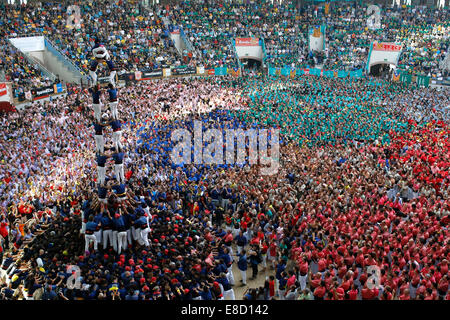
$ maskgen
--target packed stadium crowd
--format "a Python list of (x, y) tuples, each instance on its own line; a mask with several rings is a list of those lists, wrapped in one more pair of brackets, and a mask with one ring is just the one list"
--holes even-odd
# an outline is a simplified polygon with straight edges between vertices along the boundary
[[(237, 264), (242, 282), (246, 285), (247, 263), (251, 266), (253, 279), (258, 276), (258, 270), (274, 268), (274, 275), (266, 281), (266, 288), (248, 291), (243, 298), (310, 299), (393, 299), (431, 299), (448, 298), (448, 167), (448, 96), (433, 89), (422, 89), (422, 96), (400, 85), (373, 79), (364, 84), (341, 79), (320, 79), (312, 76), (286, 83), (278, 79), (252, 78), (177, 79), (153, 81), (119, 89), (123, 142), (128, 147), (125, 162), (128, 200), (118, 203), (116, 193), (107, 191), (106, 205), (100, 202), (97, 182), (90, 93), (86, 91), (40, 104), (2, 118), (2, 184), (2, 251), (7, 251), (1, 264), (11, 282), (2, 284), (3, 299), (14, 299), (25, 293), (29, 298), (42, 299), (234, 299), (233, 285), (239, 284), (239, 277), (233, 273), (232, 262)], [(219, 128), (279, 127), (281, 131), (281, 168), (277, 175), (260, 178), (257, 166), (207, 165), (175, 166), (170, 159), (170, 135), (177, 127), (192, 131), (194, 119)], [(368, 281), (367, 266), (378, 265), (381, 270), (380, 287), (373, 289)], [(67, 281), (71, 276), (70, 264), (80, 267), (81, 288), (68, 288)], [(92, 230), (96, 237), (93, 245), (84, 239), (83, 231)], [(118, 232), (126, 232), (125, 246), (118, 244)], [(149, 226), (148, 234), (142, 237), (141, 224)], [(359, 97), (357, 88), (364, 88), (367, 97)], [(332, 109), (327, 110), (323, 105), (327, 98)], [(113, 173), (106, 181), (117, 179)]]
[[(90, 63), (90, 52), (96, 36), (102, 38), (115, 60), (119, 71), (148, 70), (185, 64), (202, 65), (208, 68), (220, 66), (237, 67), (239, 63), (232, 39), (239, 37), (256, 37), (265, 41), (266, 52), (265, 61), (269, 66), (282, 67), (286, 66), (309, 67), (321, 66), (330, 70), (352, 70), (365, 67), (371, 41), (392, 41), (403, 45), (403, 52), (399, 62), (400, 68), (412, 73), (418, 73), (436, 77), (443, 75), (439, 68), (439, 64), (448, 52), (449, 12), (443, 9), (399, 6), (382, 8), (381, 28), (373, 30), (367, 27), (366, 6), (357, 6), (353, 3), (342, 3), (328, 9), (313, 5), (298, 9), (292, 1), (276, 3), (213, 1), (206, 5), (201, 2), (183, 1), (168, 7), (164, 5), (143, 6), (124, 1), (106, 2), (80, 2), (80, 21), (69, 18), (75, 13), (70, 2), (17, 5), (0, 4), (0, 35), (2, 39), (30, 34), (44, 35), (55, 43), (59, 50), (87, 73)], [(30, 87), (29, 82), (43, 77), (14, 49), (9, 48), (0, 54), (2, 66), (19, 87)], [(308, 36), (312, 26), (326, 25), (324, 53), (310, 50)], [(188, 53), (178, 52), (169, 34), (175, 27), (183, 29), (194, 50)], [(16, 52), (17, 57), (8, 55), (10, 51)], [(4, 48), (11, 44), (3, 43)]]
[[(109, 87), (76, 88), (66, 95), (30, 104), (27, 108), (0, 115), (0, 300), (271, 300), (450, 300), (448, 264), (450, 257), (449, 215), (450, 163), (449, 123), (450, 97), (446, 89), (425, 88), (368, 76), (360, 78), (331, 78), (309, 75), (289, 78), (252, 74), (242, 77), (230, 76), (175, 78), (135, 82), (118, 87), (111, 77)], [(0, 60), (8, 78), (20, 86), (35, 86), (46, 79), (5, 39), (27, 33), (42, 33), (91, 77), (102, 59), (108, 60), (109, 72), (143, 70), (190, 63), (209, 67), (239, 64), (230, 38), (253, 36), (265, 40), (268, 65), (311, 66), (321, 64), (331, 70), (356, 69), (365, 65), (371, 40), (401, 42), (406, 50), (399, 63), (412, 72), (439, 74), (439, 63), (448, 50), (448, 11), (432, 9), (401, 8), (387, 9), (383, 19), (384, 28), (376, 31), (363, 28), (363, 9), (349, 4), (331, 8), (329, 13), (314, 5), (300, 10), (291, 3), (180, 2), (172, 6), (141, 7), (122, 1), (81, 3), (81, 26), (67, 28), (67, 7), (64, 3), (20, 6), (1, 5), (0, 32), (2, 49)], [(247, 156), (245, 163), (174, 163), (174, 131), (194, 134), (198, 122), (206, 129), (279, 130), (279, 168), (275, 175), (261, 175), (262, 161), (254, 165)], [(326, 23), (327, 47), (324, 55), (307, 50), (309, 28)], [(196, 51), (187, 61), (177, 52), (169, 36), (176, 26), (180, 26)], [(264, 285), (253, 289), (248, 281), (263, 278)], [(250, 153), (256, 151), (249, 138), (244, 147)], [(238, 286), (249, 289), (239, 296), (235, 290)]]

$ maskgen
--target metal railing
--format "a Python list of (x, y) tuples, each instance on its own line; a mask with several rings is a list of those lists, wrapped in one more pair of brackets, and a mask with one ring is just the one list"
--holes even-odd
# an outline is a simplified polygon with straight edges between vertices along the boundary
[[(28, 33), (24, 34), (20, 33), (15, 35), (14, 38), (40, 36), (44, 37), (45, 48), (59, 58), (69, 70), (77, 74), (83, 81), (87, 81), (88, 77), (84, 73), (84, 71), (80, 68), (69, 58), (64, 54), (61, 51), (54, 43), (43, 34), (36, 32)], [(42, 68), (48, 71), (45, 67)], [(11, 45), (13, 45), (10, 40)]]
[(193, 45), (186, 35), (181, 25), (179, 27), (178, 25), (180, 32), (180, 36), (185, 45), (187, 50), (190, 52), (196, 53), (195, 54), (197, 58), (203, 59), (203, 56), (201, 52), (193, 46)]
[(236, 60), (237, 60), (241, 75), (243, 74), (244, 68), (242, 63), (237, 52), (235, 39), (232, 39), (231, 42), (232, 48), (233, 46), (233, 52), (234, 50)]
[(267, 57), (265, 43), (264, 38), (260, 38), (259, 41), (262, 49), (263, 57), (262, 62), (264, 68), (266, 65), (266, 55)]
[(187, 37), (182, 27), (180, 26), (179, 25), (180, 35), (181, 38), (184, 42), (187, 50), (193, 52), (196, 50), (190, 41)]
[(45, 46), (49, 51), (62, 60), (63, 60), (65, 66), (71, 71), (75, 73), (78, 73), (80, 77), (85, 77), (84, 74), (83, 70), (77, 66), (77, 65), (58, 49), (58, 47), (50, 40), (45, 37), (44, 36)]
[(20, 52), (23, 57), (27, 60), (27, 62), (35, 68), (40, 70), (43, 75), (47, 77), (52, 81), (56, 80), (56, 76), (46, 68), (43, 65), (43, 64), (38, 61), (27, 53), (23, 51), (18, 48), (12, 43), (10, 39), (8, 39), (8, 43), (14, 48)]
[(36, 58), (25, 52), (22, 52), (23, 55), (27, 60), (30, 64), (37, 66), (37, 68), (41, 69), (41, 72), (43, 72), (45, 76), (46, 76), (52, 81), (56, 80), (57, 77), (50, 71), (39, 61)]

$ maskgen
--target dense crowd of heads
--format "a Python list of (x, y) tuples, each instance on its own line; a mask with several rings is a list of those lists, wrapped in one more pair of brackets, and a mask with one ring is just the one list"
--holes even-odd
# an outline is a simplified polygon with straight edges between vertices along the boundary
[[(121, 1), (108, 2), (80, 2), (81, 21), (79, 27), (71, 27), (68, 8), (72, 3), (46, 3), (39, 5), (30, 3), (22, 6), (1, 5), (0, 34), (2, 39), (29, 34), (38, 34), (46, 36), (55, 43), (58, 49), (84, 71), (88, 70), (91, 58), (90, 53), (95, 37), (99, 37), (108, 48), (120, 71), (134, 71), (186, 64), (203, 65), (208, 68), (221, 66), (238, 67), (239, 62), (232, 40), (238, 37), (255, 37), (264, 40), (266, 50), (265, 63), (271, 66), (322, 67), (329, 70), (351, 70), (363, 68), (367, 61), (371, 41), (395, 42), (403, 46), (399, 67), (411, 73), (420, 73), (435, 77), (445, 75), (439, 65), (448, 52), (448, 39), (449, 21), (448, 10), (417, 7), (382, 7), (381, 29), (372, 30), (367, 27), (366, 6), (359, 7), (352, 4), (333, 3), (326, 15), (323, 6), (312, 5), (300, 8), (290, 1), (279, 3), (212, 1), (208, 5), (200, 2), (184, 1), (170, 6), (156, 5), (148, 7)], [(2, 67), (16, 86), (27, 88), (45, 81), (40, 73), (5, 41), (1, 55)], [(326, 25), (324, 52), (310, 51), (309, 46), (309, 31), (312, 26)], [(177, 27), (182, 27), (193, 48), (192, 52), (178, 52), (169, 33)]]
[(39, 87), (49, 85), (50, 81), (41, 71), (36, 65), (27, 60), (19, 50), (15, 48), (3, 37), (0, 41), (0, 70), (2, 73), (2, 77), (1, 81), (12, 82), (14, 85), (15, 90), (13, 95), (15, 99), (21, 94), (25, 92), (25, 90), (34, 87)]
[[(244, 77), (178, 78), (133, 83), (118, 89), (121, 138), (127, 152), (123, 160), (127, 189), (121, 196), (108, 182), (118, 178), (113, 171), (106, 175), (108, 189), (98, 184), (94, 136), (97, 131), (90, 90), (83, 88), (11, 113), (1, 114), (0, 149), (0, 299), (87, 300), (219, 300), (224, 299), (349, 300), (364, 299), (437, 300), (450, 299), (448, 269), (450, 256), (449, 217), (450, 161), (449, 120), (450, 95), (447, 90), (421, 88), (365, 76), (361, 78), (333, 78), (310, 76), (288, 78), (253, 75)], [(154, 69), (181, 64), (236, 67), (240, 64), (231, 39), (253, 36), (262, 40), (266, 49), (265, 64), (272, 66), (321, 67), (332, 70), (353, 70), (365, 67), (371, 41), (397, 42), (404, 47), (398, 66), (406, 71), (439, 77), (445, 75), (439, 65), (448, 52), (449, 11), (427, 8), (383, 8), (382, 27), (376, 31), (366, 27), (366, 7), (344, 4), (332, 5), (327, 15), (322, 7), (297, 8), (292, 2), (275, 3), (215, 1), (206, 3), (185, 1), (169, 6), (158, 5), (143, 7), (119, 0), (110, 2), (80, 2), (81, 18), (80, 27), (67, 26), (69, 3), (30, 4), (21, 6), (0, 5), (0, 66), (6, 81), (13, 81), (18, 93), (50, 83), (6, 38), (38, 33), (47, 37), (82, 70), (88, 72), (95, 38), (105, 45), (118, 72)], [(237, 164), (173, 163), (174, 131), (194, 134), (196, 122), (224, 133), (228, 129), (279, 129), (280, 145), (279, 170), (273, 175), (261, 175), (262, 162)], [(308, 49), (309, 28), (326, 24), (326, 47), (323, 53)], [(262, 270), (270, 274), (261, 288), (249, 288), (242, 297), (235, 295), (233, 286), (246, 283), (249, 270), (255, 280)], [(177, 51), (169, 33), (180, 26), (194, 50), (185, 56)], [(123, 248), (111, 234), (126, 233)], [(255, 151), (245, 139), (246, 151)], [(87, 239), (95, 239), (93, 247)]]
[[(148, 9), (136, 6), (128, 2), (120, 1), (116, 2), (84, 2), (80, 4), (80, 26), (69, 19), (70, 14), (75, 14), (75, 11), (68, 10), (71, 2), (56, 3), (28, 4), (23, 6), (2, 4), (0, 35), (2, 39), (24, 36), (28, 34), (43, 35), (50, 39), (62, 53), (87, 74), (91, 60), (91, 51), (96, 38), (100, 38), (107, 47), (116, 64), (118, 71), (152, 70), (167, 65), (173, 66), (181, 64), (182, 60), (170, 38), (168, 27), (164, 23), (162, 19), (165, 15), (165, 9), (161, 7)], [(26, 69), (33, 70), (20, 56), (16, 59), (22, 62), (15, 65), (5, 64), (5, 70), (14, 74), (18, 73), (21, 78), (40, 78), (40, 73), (33, 74)], [(8, 57), (8, 50), (1, 52), (7, 62), (12, 59)], [(17, 81), (17, 85), (24, 84)], [(8, 42), (5, 46), (11, 46)], [(21, 65), (25, 63), (25, 68)]]
[[(2, 265), (7, 281), (1, 284), (2, 299), (20, 299), (22, 295), (35, 299), (215, 300), (234, 297), (233, 285), (240, 281), (232, 266), (234, 260), (246, 285), (247, 263), (255, 279), (262, 268), (275, 270), (262, 288), (248, 290), (242, 299), (448, 299), (449, 219), (449, 189), (448, 94), (431, 89), (417, 89), (370, 78), (361, 80), (308, 77), (286, 80), (260, 77), (242, 78), (225, 77), (163, 80), (143, 82), (119, 89), (119, 105), (126, 156), (127, 200), (119, 204), (113, 191), (107, 195), (107, 204), (100, 204), (97, 194), (92, 102), (87, 91), (40, 103), (17, 113), (2, 115), (2, 160), (0, 169)], [(171, 156), (171, 134), (177, 129), (192, 131), (195, 120), (203, 122), (204, 128), (280, 128), (280, 168), (276, 175), (260, 176), (261, 165), (201, 164), (174, 165)], [(81, 226), (92, 219), (104, 222), (108, 215), (118, 220), (122, 215), (129, 230), (142, 216), (150, 222), (146, 241), (138, 241), (131, 232), (127, 248), (119, 254), (111, 244), (99, 242), (97, 251), (86, 245)], [(79, 289), (70, 288), (70, 266), (78, 266)], [(371, 269), (375, 264), (380, 269), (379, 286), (373, 287)]]

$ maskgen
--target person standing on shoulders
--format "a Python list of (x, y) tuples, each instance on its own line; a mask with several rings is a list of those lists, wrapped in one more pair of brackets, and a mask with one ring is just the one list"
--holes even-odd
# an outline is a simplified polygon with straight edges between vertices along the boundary
[(94, 244), (94, 251), (97, 251), (98, 246), (98, 242), (96, 236), (93, 234), (96, 232), (98, 225), (95, 221), (94, 223), (94, 216), (90, 215), (86, 224), (85, 237), (85, 252), (89, 252), (90, 243), (93, 242)]

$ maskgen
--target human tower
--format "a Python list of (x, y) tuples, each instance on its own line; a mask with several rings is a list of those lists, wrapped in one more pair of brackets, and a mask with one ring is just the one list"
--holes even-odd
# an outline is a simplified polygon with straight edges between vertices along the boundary
[[(95, 60), (92, 62), (89, 73), (92, 80), (92, 85), (89, 90), (92, 96), (92, 102), (94, 113), (94, 123), (96, 150), (98, 197), (100, 204), (100, 214), (95, 216), (83, 217), (83, 224), (82, 231), (85, 235), (87, 252), (92, 242), (96, 252), (98, 243), (103, 242), (103, 249), (107, 249), (108, 243), (119, 253), (127, 248), (127, 237), (130, 244), (132, 242), (131, 235), (121, 214), (121, 203), (127, 199), (123, 160), (125, 154), (121, 140), (122, 136), (121, 123), (118, 112), (118, 94), (116, 86), (116, 69), (106, 48), (97, 39), (92, 52)], [(119, 204), (119, 210), (112, 216), (108, 208), (108, 202), (111, 200)], [(107, 66), (108, 76), (101, 78), (96, 74), (99, 66)], [(106, 108), (101, 99), (104, 88), (107, 96)], [(114, 167), (114, 176), (106, 170)], [(106, 143), (107, 133), (111, 143)], [(135, 231), (132, 236), (136, 240)]]
[[(90, 90), (93, 98), (95, 139), (96, 143), (97, 166), (99, 191), (99, 197), (100, 201), (106, 204), (106, 197), (109, 187), (113, 189), (119, 201), (126, 199), (126, 189), (123, 164), (124, 154), (124, 148), (121, 142), (122, 135), (121, 126), (121, 122), (118, 112), (118, 98), (116, 84), (116, 70), (108, 52), (103, 45), (97, 41), (92, 51), (95, 59), (92, 63), (90, 69), (90, 75), (93, 81), (93, 85)], [(109, 74), (105, 83), (100, 83), (97, 73), (97, 67), (102, 64), (106, 64), (109, 70)], [(109, 179), (109, 174), (107, 174), (108, 162), (111, 158), (114, 162), (114, 179)], [(107, 107), (103, 108), (104, 105), (101, 100), (102, 90), (105, 86), (108, 97)], [(111, 144), (106, 144), (106, 132), (109, 127), (112, 129)]]

